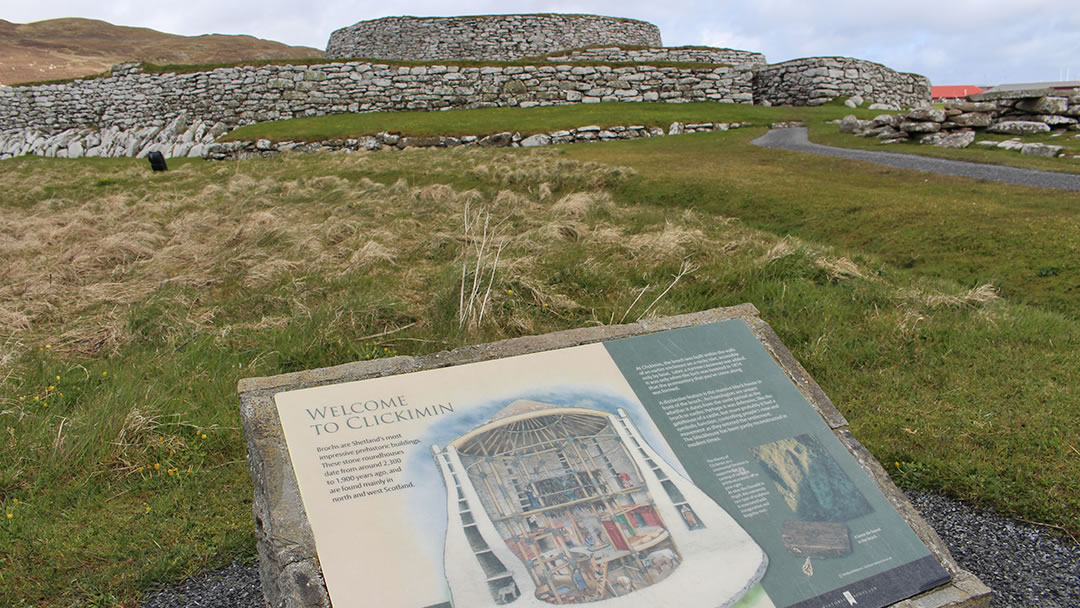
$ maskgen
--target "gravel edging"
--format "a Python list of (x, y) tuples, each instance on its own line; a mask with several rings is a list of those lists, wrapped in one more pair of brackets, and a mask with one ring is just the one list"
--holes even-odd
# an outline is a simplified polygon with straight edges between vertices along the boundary
[(230, 566), (204, 573), (189, 579), (178, 585), (149, 592), (143, 598), (140, 604), (140, 608), (266, 608), (260, 583), (257, 564), (245, 565), (234, 562)]
[[(995, 592), (990, 608), (1080, 608), (1080, 545), (1067, 538), (1056, 536), (1046, 528), (1006, 518), (991, 511), (932, 494), (912, 491), (907, 493), (909, 500), (941, 537), (960, 566), (976, 575)], [(150, 592), (142, 599), (141, 608), (265, 608), (260, 585), (257, 565), (232, 564), (228, 567), (212, 571), (187, 580), (179, 585)]]
[(990, 608), (1080, 608), (1080, 544), (1051, 532), (1048, 528), (1017, 521), (989, 511), (929, 493), (910, 491), (907, 495), (912, 504), (941, 537), (960, 566), (976, 575), (995, 592)]

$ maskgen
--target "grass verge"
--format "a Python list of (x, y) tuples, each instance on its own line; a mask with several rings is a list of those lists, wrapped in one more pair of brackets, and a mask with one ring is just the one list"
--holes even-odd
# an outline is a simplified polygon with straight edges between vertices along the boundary
[[(277, 141), (320, 141), (373, 135), (383, 131), (417, 137), (483, 135), (504, 131), (519, 132), (523, 135), (593, 125), (604, 127), (634, 124), (665, 129), (673, 122), (751, 122), (761, 127), (776, 121), (799, 120), (805, 121), (814, 142), (832, 146), (915, 154), (951, 159), (1061, 172), (1080, 172), (1080, 162), (1075, 159), (1049, 159), (1021, 155), (1017, 152), (973, 146), (966, 149), (946, 149), (910, 143), (883, 146), (874, 138), (861, 138), (839, 133), (838, 126), (826, 122), (853, 113), (860, 118), (869, 119), (881, 113), (863, 108), (852, 111), (838, 101), (817, 107), (770, 107), (702, 102), (681, 104), (653, 103), (622, 103), (614, 102), (530, 108), (492, 108), (438, 112), (367, 113), (302, 118), (249, 125), (226, 134), (221, 141), (251, 141), (262, 139)], [(1080, 155), (1080, 142), (1069, 134), (1060, 137), (1042, 136), (1025, 137), (1024, 142), (1039, 142), (1067, 146), (1071, 153)], [(1008, 137), (982, 133), (978, 140), (999, 141)]]
[[(951, 149), (922, 144), (912, 141), (895, 144), (882, 145), (877, 138), (865, 138), (839, 132), (838, 126), (826, 123), (822, 120), (807, 121), (811, 140), (816, 143), (839, 147), (910, 154), (955, 160), (1008, 166), (1020, 168), (1069, 173), (1080, 173), (1080, 158), (1045, 158), (1023, 155), (1016, 151), (994, 148), (986, 148), (975, 144), (963, 149)], [(1043, 135), (1033, 135), (1020, 138), (1024, 143), (1041, 143), (1064, 146), (1064, 154), (1080, 155), (1080, 133), (1068, 132), (1059, 136)], [(1007, 135), (979, 132), (975, 141), (1002, 141), (1013, 137)], [(859, 118), (873, 118), (862, 113)], [(872, 112), (874, 116), (880, 113)]]
[[(222, 141), (268, 139), (278, 141), (316, 141), (372, 135), (383, 131), (415, 136), (444, 136), (481, 135), (514, 130), (524, 135), (594, 125), (602, 127), (625, 125), (657, 126), (666, 129), (673, 122), (768, 122), (778, 115), (778, 110), (741, 104), (691, 103), (682, 104), (606, 102), (608, 103), (526, 108), (491, 108), (437, 112), (372, 113), (311, 117), (255, 124), (239, 128), (222, 137)], [(824, 115), (833, 116), (837, 112), (833, 110)]]

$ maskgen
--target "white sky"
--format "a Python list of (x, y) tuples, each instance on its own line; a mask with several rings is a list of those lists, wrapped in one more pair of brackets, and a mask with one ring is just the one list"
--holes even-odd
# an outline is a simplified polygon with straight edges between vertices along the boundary
[(59, 17), (98, 18), (119, 25), (142, 26), (176, 34), (193, 35), (209, 33), (246, 34), (291, 44), (324, 49), (330, 32), (358, 21), (393, 15), (436, 16), (542, 12), (588, 13), (641, 19), (659, 25), (665, 46), (707, 45), (763, 52), (770, 63), (801, 57), (825, 55), (851, 56), (882, 63), (894, 69), (926, 75), (936, 84), (991, 84), (1080, 79), (1080, 4), (1075, 0), (913, 0), (881, 6), (854, 0), (619, 0), (462, 0), (452, 3), (418, 0), (375, 2), (371, 0), (187, 0), (183, 2), (88, 2), (80, 0), (4, 0), (0, 17), (18, 24)]

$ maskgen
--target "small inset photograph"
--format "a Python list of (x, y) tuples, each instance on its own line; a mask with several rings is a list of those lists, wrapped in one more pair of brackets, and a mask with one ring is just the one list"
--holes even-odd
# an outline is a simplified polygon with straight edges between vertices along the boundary
[(787, 505), (799, 520), (806, 522), (846, 522), (873, 512), (873, 508), (836, 461), (812, 435), (805, 434), (762, 445), (751, 449)]

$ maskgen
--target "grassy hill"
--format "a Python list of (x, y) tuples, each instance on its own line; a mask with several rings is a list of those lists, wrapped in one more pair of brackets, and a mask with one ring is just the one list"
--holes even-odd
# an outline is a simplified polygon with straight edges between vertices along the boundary
[(7, 85), (87, 76), (102, 73), (115, 64), (130, 61), (139, 61), (161, 64), (189, 63), (208, 64), (246, 60), (322, 57), (322, 51), (313, 48), (292, 46), (248, 36), (212, 34), (190, 37), (165, 33), (146, 28), (119, 26), (98, 20), (77, 18), (62, 18), (17, 25), (0, 19), (0, 83)]

